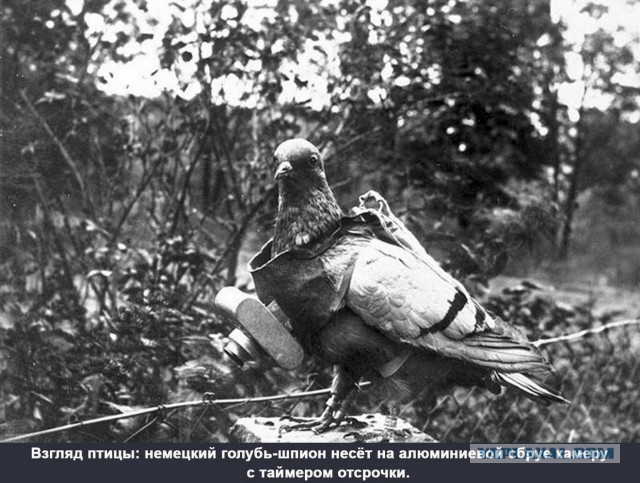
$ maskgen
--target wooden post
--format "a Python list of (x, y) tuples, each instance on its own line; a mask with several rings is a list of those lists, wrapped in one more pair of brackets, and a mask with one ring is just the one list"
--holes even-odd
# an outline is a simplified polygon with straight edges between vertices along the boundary
[(286, 427), (296, 424), (300, 421), (311, 420), (313, 418), (296, 418), (295, 423), (285, 418), (272, 418), (250, 417), (239, 419), (230, 431), (230, 439), (234, 442), (259, 443), (345, 443), (362, 441), (371, 442), (382, 442), (387, 436), (389, 442), (415, 443), (436, 443), (435, 439), (416, 428), (404, 420), (398, 419), (393, 433), (385, 433), (385, 426), (386, 416), (376, 413), (347, 418), (350, 422), (343, 422), (339, 427), (317, 435), (311, 430), (297, 430), (287, 431)]

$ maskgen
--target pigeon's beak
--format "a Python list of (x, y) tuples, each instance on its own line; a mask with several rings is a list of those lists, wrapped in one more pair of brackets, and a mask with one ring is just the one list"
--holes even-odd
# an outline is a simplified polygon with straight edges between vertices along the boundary
[(287, 176), (292, 170), (292, 166), (289, 161), (285, 161), (281, 163), (280, 163), (275, 174), (275, 180), (279, 180)]

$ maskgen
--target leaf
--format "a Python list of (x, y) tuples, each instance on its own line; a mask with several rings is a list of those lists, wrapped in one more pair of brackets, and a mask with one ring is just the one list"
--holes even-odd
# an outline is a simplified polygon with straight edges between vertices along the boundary
[(124, 414), (135, 411), (140, 410), (145, 408), (145, 406), (129, 406), (121, 405), (114, 403), (110, 401), (103, 401), (101, 402), (110, 407), (116, 411)]
[(327, 52), (320, 46), (316, 44), (316, 45), (313, 46), (313, 49), (320, 52), (321, 53), (325, 56), (328, 56)]
[(10, 330), (14, 328), (15, 324), (15, 318), (6, 312), (2, 311), (1, 313), (0, 311), (0, 329), (6, 330)]
[(182, 12), (185, 12), (186, 10), (186, 8), (178, 3), (179, 2), (173, 2), (169, 4), (170, 6), (174, 7)]
[(107, 279), (112, 275), (112, 271), (110, 270), (92, 270), (85, 276), (89, 279), (93, 277), (98, 275)]
[(308, 81), (306, 80), (301, 80), (299, 76), (295, 75), (294, 80), (295, 84), (299, 87), (305, 87), (308, 85)]
[(32, 391), (31, 394), (32, 394), (38, 398), (49, 404), (53, 406), (54, 404), (53, 400), (50, 398), (40, 393)]
[(136, 41), (140, 43), (146, 41), (144, 40), (149, 40), (154, 38), (154, 34), (152, 33), (141, 33), (136, 37)]
[(36, 402), (35, 406), (34, 404), (33, 414), (33, 418), (38, 421), (42, 422), (43, 420), (42, 414), (40, 408), (40, 403), (38, 402)]
[(529, 280), (524, 279), (526, 280), (522, 280), (521, 284), (524, 286), (533, 290), (546, 290), (543, 286), (536, 282)]
[(35, 104), (38, 104), (46, 102), (49, 103), (56, 101), (63, 100), (67, 98), (66, 94), (58, 92), (52, 91), (48, 91), (43, 94), (43, 97), (42, 97), (35, 102)]
[(74, 337), (78, 335), (78, 331), (74, 324), (69, 320), (62, 320), (54, 324), (54, 328)]
[(67, 341), (64, 337), (55, 335), (51, 335), (45, 338), (49, 343), (59, 351), (63, 353), (71, 350), (76, 346), (72, 343)]

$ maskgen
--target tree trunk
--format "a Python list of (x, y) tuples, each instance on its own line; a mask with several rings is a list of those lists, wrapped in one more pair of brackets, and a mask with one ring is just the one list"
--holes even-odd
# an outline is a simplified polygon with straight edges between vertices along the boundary
[(211, 201), (211, 193), (212, 161), (211, 157), (208, 153), (204, 159), (201, 184), (202, 206), (202, 212), (206, 214), (212, 210)]
[(557, 93), (549, 91), (548, 93), (550, 104), (548, 122), (549, 131), (547, 135), (547, 149), (553, 163), (553, 202), (558, 203), (560, 196), (560, 189), (561, 162), (559, 144), (559, 124), (557, 116), (558, 116), (558, 104)]
[(559, 259), (564, 260), (568, 259), (572, 234), (572, 227), (577, 204), (578, 191), (583, 161), (582, 150), (582, 120), (584, 113), (584, 107), (579, 108), (579, 119), (576, 125), (576, 132), (574, 140), (573, 170), (569, 178), (569, 187), (565, 203), (564, 210), (565, 218), (562, 226), (559, 250)]
[(580, 163), (576, 162), (574, 166), (574, 171), (571, 177), (569, 190), (565, 205), (565, 215), (562, 227), (559, 251), (559, 258), (565, 261), (568, 257), (572, 233), (572, 226), (575, 213), (577, 206), (576, 200), (577, 196), (578, 170)]

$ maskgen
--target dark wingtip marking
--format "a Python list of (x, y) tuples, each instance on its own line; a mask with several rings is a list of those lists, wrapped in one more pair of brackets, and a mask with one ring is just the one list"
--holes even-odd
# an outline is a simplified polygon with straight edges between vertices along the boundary
[(475, 303), (476, 310), (474, 332), (479, 332), (487, 328), (485, 321), (487, 315), (484, 309), (477, 303)]
[(468, 297), (461, 291), (458, 288), (447, 312), (441, 321), (428, 328), (423, 329), (419, 332), (421, 336), (428, 333), (438, 332), (446, 330), (449, 325), (453, 322), (458, 314), (464, 307), (468, 301)]

